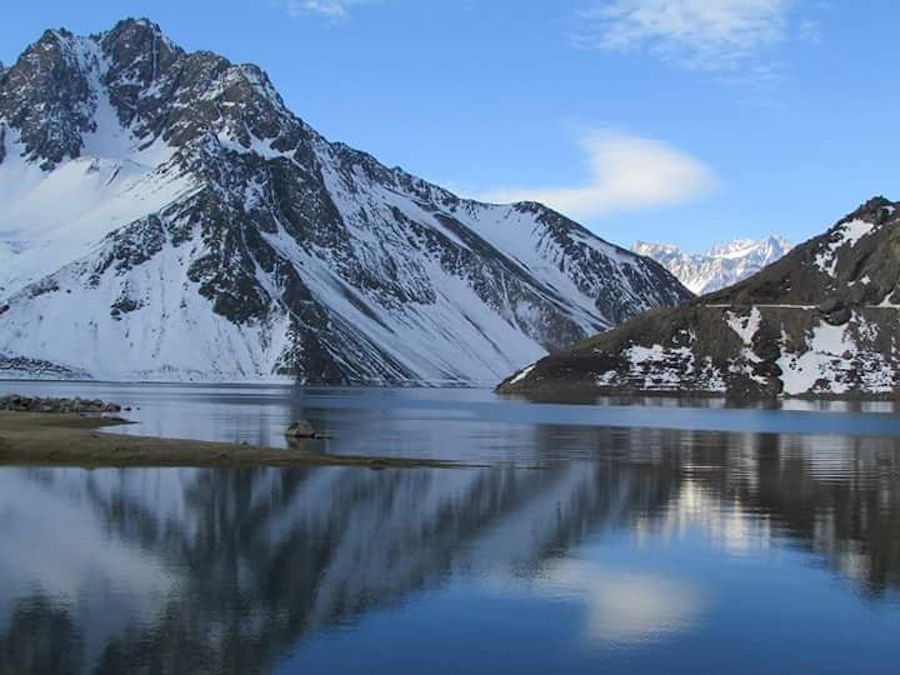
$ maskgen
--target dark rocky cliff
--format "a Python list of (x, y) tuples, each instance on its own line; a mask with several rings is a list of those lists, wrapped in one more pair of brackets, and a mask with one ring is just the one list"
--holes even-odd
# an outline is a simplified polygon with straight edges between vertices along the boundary
[(868, 397), (896, 398), (900, 392), (897, 376), (900, 370), (898, 309), (900, 305), (900, 205), (878, 197), (867, 202), (823, 234), (799, 246), (782, 259), (748, 279), (729, 288), (699, 298), (679, 308), (650, 311), (618, 327), (559, 351), (503, 381), (498, 390), (510, 393), (545, 393), (575, 391), (586, 393), (633, 393), (710, 395), (760, 399), (784, 396)]

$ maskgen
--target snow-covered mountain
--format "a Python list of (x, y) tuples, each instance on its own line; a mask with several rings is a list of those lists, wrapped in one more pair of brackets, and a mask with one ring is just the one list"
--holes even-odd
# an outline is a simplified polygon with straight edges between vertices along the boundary
[(704, 294), (730, 286), (756, 273), (766, 266), (780, 259), (792, 249), (791, 244), (782, 237), (772, 236), (762, 240), (738, 239), (727, 244), (714, 246), (702, 253), (689, 253), (671, 244), (636, 242), (632, 250), (641, 255), (648, 256), (661, 263), (695, 294)]
[(340, 143), (329, 142), (289, 111), (263, 71), (254, 65), (236, 65), (210, 52), (185, 53), (148, 20), (125, 20), (106, 33), (81, 38), (64, 30), (48, 31), (0, 76), (0, 299), (0, 371), (5, 375), (139, 379), (241, 380), (285, 376), (307, 383), (472, 383), (488, 381), (564, 345), (656, 306), (679, 304), (690, 295), (661, 265), (601, 240), (577, 224), (537, 203), (491, 205), (466, 200)]
[(766, 399), (781, 396), (809, 397), (900, 398), (900, 320), (900, 205), (877, 196), (822, 234), (800, 245), (780, 260), (743, 282), (699, 298), (680, 307), (649, 312), (611, 330), (544, 359), (511, 376), (499, 388), (508, 392), (554, 392), (565, 388), (594, 393), (651, 393), (721, 395), (738, 398)]

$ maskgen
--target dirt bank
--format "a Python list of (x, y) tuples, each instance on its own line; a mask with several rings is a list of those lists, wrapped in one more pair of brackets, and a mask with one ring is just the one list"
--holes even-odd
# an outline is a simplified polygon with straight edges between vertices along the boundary
[(100, 429), (129, 423), (116, 418), (67, 414), (0, 411), (0, 465), (29, 465), (97, 467), (208, 467), (269, 466), (280, 467), (310, 465), (357, 466), (374, 469), (427, 467), (445, 468), (462, 466), (454, 463), (422, 459), (362, 456), (341, 456), (322, 454), (322, 442), (306, 441), (294, 450), (256, 447), (247, 445), (120, 435), (112, 433), (100, 433)]

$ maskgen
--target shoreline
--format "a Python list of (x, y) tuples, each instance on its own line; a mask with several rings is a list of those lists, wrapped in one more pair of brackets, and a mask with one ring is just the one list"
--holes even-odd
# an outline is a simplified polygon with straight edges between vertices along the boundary
[(264, 467), (338, 466), (376, 469), (399, 468), (466, 468), (470, 466), (446, 461), (415, 458), (328, 455), (317, 451), (316, 440), (304, 441), (300, 449), (280, 449), (230, 443), (133, 436), (100, 431), (132, 423), (120, 418), (53, 413), (0, 411), (0, 466), (48, 466), (94, 468), (215, 467)]
[(807, 393), (792, 395), (759, 396), (728, 394), (723, 392), (683, 389), (640, 389), (598, 386), (590, 382), (542, 382), (531, 387), (507, 386), (505, 381), (494, 387), (493, 393), (503, 398), (535, 402), (570, 403), (578, 405), (594, 405), (595, 400), (603, 398), (642, 399), (662, 399), (706, 401), (717, 400), (743, 407), (750, 404), (768, 405), (794, 401), (813, 402), (876, 403), (891, 402), (900, 403), (900, 391), (879, 393), (857, 392), (835, 393)]

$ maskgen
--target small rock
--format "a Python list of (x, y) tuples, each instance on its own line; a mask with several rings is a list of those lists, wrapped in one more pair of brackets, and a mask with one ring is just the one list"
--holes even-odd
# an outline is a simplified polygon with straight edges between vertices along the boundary
[(285, 432), (285, 436), (292, 438), (315, 438), (317, 435), (311, 424), (305, 420), (298, 420), (289, 426)]
[(834, 297), (830, 297), (819, 304), (818, 309), (822, 314), (828, 315), (844, 308), (844, 303), (840, 298)]
[(368, 460), (366, 464), (369, 469), (375, 471), (380, 471), (388, 468), (389, 466), (388, 462), (383, 459), (377, 458), (373, 458)]
[(825, 316), (825, 321), (831, 325), (838, 326), (846, 324), (852, 317), (852, 313), (850, 309), (844, 306), (830, 313)]

